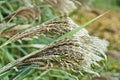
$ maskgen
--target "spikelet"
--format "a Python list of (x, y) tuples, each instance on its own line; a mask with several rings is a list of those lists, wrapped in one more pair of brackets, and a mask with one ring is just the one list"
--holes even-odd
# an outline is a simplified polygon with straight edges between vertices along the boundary
[(70, 31), (76, 27), (76, 24), (74, 23), (73, 22), (69, 17), (59, 17), (54, 19), (53, 19), (49, 21), (45, 22), (42, 24), (27, 30), (15, 36), (13, 40), (15, 41), (23, 39), (28, 38), (35, 36), (39, 36), (42, 35), (56, 39), (57, 38), (66, 33)]
[[(56, 42), (43, 50), (39, 52), (38, 52), (31, 56), (24, 59), (20, 65), (21, 66), (27, 66), (32, 64), (34, 65), (33, 68), (45, 69), (57, 66), (66, 67), (69, 69), (82, 70), (86, 71), (86, 72), (95, 74), (99, 75), (96, 72), (92, 71), (92, 65), (97, 66), (101, 66), (97, 63), (100, 61), (105, 59), (106, 57), (105, 53), (107, 49), (106, 47), (108, 46), (108, 42), (104, 40), (100, 40), (99, 38), (90, 36), (88, 35), (86, 30), (84, 29), (82, 30), (68, 39), (61, 40)], [(84, 35), (81, 35), (82, 34)]]

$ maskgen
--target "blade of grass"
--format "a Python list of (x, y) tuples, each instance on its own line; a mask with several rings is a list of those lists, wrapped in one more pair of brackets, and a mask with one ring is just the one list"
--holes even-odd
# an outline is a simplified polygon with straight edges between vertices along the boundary
[[(35, 80), (39, 80), (45, 75), (49, 72), (52, 71), (61, 73), (66, 74), (75, 79), (76, 80), (77, 80), (79, 79), (75, 76), (62, 70), (58, 69), (49, 69), (47, 70), (42, 73), (41, 74), (41, 75), (35, 78)], [(59, 77), (61, 76), (57, 76), (55, 77)]]
[(17, 80), (18, 79), (22, 80), (27, 73), (31, 70), (31, 67), (30, 66), (26, 68), (15, 76), (12, 80)]
[(0, 4), (2, 4), (6, 2), (7, 1), (0, 1)]
[(13, 71), (11, 70), (5, 72), (1, 74), (0, 75), (0, 79), (2, 79), (10, 73)]

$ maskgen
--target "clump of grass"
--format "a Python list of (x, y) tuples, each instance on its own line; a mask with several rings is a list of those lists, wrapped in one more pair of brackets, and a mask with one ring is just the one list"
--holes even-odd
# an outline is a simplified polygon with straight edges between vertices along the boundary
[[(0, 49), (3, 50), (2, 56), (3, 56), (3, 53), (9, 52), (8, 50), (12, 50), (8, 48), (7, 44), (16, 46), (18, 50), (22, 51), (26, 56), (20, 58), (15, 60), (14, 57), (14, 53), (12, 57), (11, 54), (12, 53), (7, 53), (10, 55), (7, 57), (11, 57), (12, 62), (8, 64), (0, 69), (0, 78), (1, 76), (4, 80), (7, 79), (11, 79), (15, 80), (18, 79), (22, 79), (27, 76), (27, 74), (33, 76), (36, 80), (38, 79), (42, 79), (42, 76), (46, 75), (53, 78), (50, 78), (53, 79), (55, 77), (57, 77), (61, 79), (77, 79), (75, 80), (79, 79), (70, 73), (74, 73), (81, 74), (82, 77), (82, 73), (87, 72), (86, 74), (90, 74), (90, 73), (98, 75), (98, 74), (93, 68), (93, 67), (98, 66), (100, 66), (98, 62), (99, 62), (106, 59), (106, 56), (104, 52), (107, 50), (108, 43), (104, 40), (101, 40), (98, 38), (90, 36), (86, 30), (84, 29), (82, 29), (99, 18), (105, 14), (103, 14), (99, 16), (86, 23), (82, 26), (79, 26), (75, 23), (68, 17), (62, 17), (64, 18), (59, 17), (46, 22), (44, 22), (41, 24), (32, 28), (25, 30), (21, 32), (16, 32), (16, 34), (12, 36), (14, 37), (8, 39), (7, 41), (5, 40), (3, 45), (0, 46)], [(32, 53), (25, 51), (26, 48), (22, 48), (17, 46), (17, 44), (26, 45), (23, 40), (23, 39), (28, 38), (35, 36), (40, 37), (36, 40), (40, 40), (41, 39), (40, 35), (43, 35), (50, 38), (51, 38), (55, 39), (47, 45), (47, 46), (43, 48), (38, 50), (32, 51)], [(58, 75), (49, 75), (49, 73), (53, 73), (51, 72), (54, 71), (58, 72)], [(35, 72), (33, 68), (38, 69), (40, 70), (36, 72)], [(15, 41), (21, 40), (21, 41), (22, 42), (18, 43)], [(63, 74), (63, 71), (65, 76), (59, 76), (59, 75)], [(38, 74), (42, 74), (36, 78), (35, 78)], [(12, 48), (13, 52), (15, 52), (14, 48), (13, 50)], [(33, 73), (34, 71), (34, 75), (29, 73)], [(31, 78), (28, 76), (28, 80), (29, 79)], [(46, 79), (48, 77), (47, 76), (44, 78)], [(67, 75), (68, 76), (67, 78), (65, 77)], [(7, 51), (5, 51), (5, 47), (6, 49)], [(2, 34), (1, 34), (1, 35), (5, 36)], [(15, 42), (17, 43), (13, 43), (13, 42)], [(6, 76), (5, 77), (5, 78), (2, 77)], [(19, 57), (21, 56), (16, 56)], [(12, 74), (10, 73), (13, 72)]]

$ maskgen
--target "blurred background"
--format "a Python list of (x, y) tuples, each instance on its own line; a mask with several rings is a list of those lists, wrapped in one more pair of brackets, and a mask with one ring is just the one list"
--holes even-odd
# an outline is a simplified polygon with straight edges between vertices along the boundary
[[(90, 35), (97, 36), (103, 39), (105, 39), (109, 41), (109, 45), (108, 52), (106, 53), (108, 57), (108, 60), (100, 71), (101, 73), (101, 77), (92, 76), (92, 78), (89, 77), (89, 75), (86, 75), (82, 77), (79, 78), (82, 80), (120, 80), (120, 0), (75, 0), (77, 1), (74, 0), (77, 7), (74, 7), (74, 5), (70, 5), (73, 7), (68, 8), (66, 5), (68, 4), (64, 4), (61, 6), (57, 5), (57, 4), (56, 0), (47, 0), (45, 1), (51, 5), (48, 5), (44, 3), (40, 3), (38, 2), (43, 0), (0, 0), (0, 21), (1, 19), (0, 27), (2, 27), (3, 23), (13, 22), (12, 23), (11, 25), (26, 24), (34, 24), (37, 22), (41, 23), (60, 15), (67, 14), (70, 12), (69, 16), (74, 20), (77, 24), (82, 25), (99, 15), (109, 10), (111, 11), (105, 15), (98, 20), (91, 24), (86, 28), (89, 32)], [(37, 49), (35, 48), (32, 49), (25, 45), (19, 46), (16, 47), (15, 45), (20, 43), (11, 43), (12, 47), (9, 47), (9, 45), (0, 51), (0, 67), (3, 66), (8, 63), (15, 60), (16, 59), (28, 54), (33, 51)], [(27, 6), (28, 7), (35, 6), (40, 9), (38, 12), (37, 11), (37, 10), (32, 11), (33, 13), (39, 13), (34, 15), (34, 16), (28, 13), (31, 18), (32, 16), (32, 19), (28, 19), (28, 16), (22, 15), (27, 12), (19, 12), (20, 9), (25, 7)], [(61, 78), (58, 79), (54, 78), (49, 79), (51, 75), (49, 73), (40, 80), (75, 80), (71, 78), (64, 79), (64, 77), (68, 76), (62, 73), (53, 73), (55, 74), (59, 74), (63, 76), (56, 76)], [(36, 40), (30, 41), (32, 42), (24, 42), (25, 44), (34, 43), (39, 43), (48, 44), (53, 41), (51, 40), (53, 39), (46, 37), (40, 37), (40, 41)], [(26, 18), (23, 19), (21, 18), (15, 18), (11, 20), (10, 21), (11, 16), (17, 9), (19, 15)], [(31, 71), (24, 80), (33, 80), (35, 79), (30, 78), (30, 74), (34, 72), (36, 71)], [(6, 41), (8, 39), (1, 38), (0, 36), (0, 45)], [(11, 80), (6, 77), (2, 80)], [(3, 36), (8, 35), (7, 32), (3, 34)], [(34, 76), (38, 74), (36, 72), (34, 75), (32, 74), (32, 76)], [(76, 8), (74, 11), (70, 10), (74, 8)], [(35, 19), (33, 22), (33, 18)], [(67, 3), (65, 2), (64, 2), (62, 3)], [(28, 9), (27, 9), (28, 11), (30, 10)], [(79, 75), (76, 76), (79, 77)], [(64, 8), (66, 7), (67, 9)], [(52, 4), (52, 8), (51, 6)]]
[(77, 23), (81, 25), (82, 24), (83, 24), (87, 21), (88, 21), (98, 15), (103, 13), (108, 10), (110, 10), (110, 12), (95, 22), (91, 24), (87, 27), (87, 29), (91, 35), (99, 36), (100, 38), (108, 40), (110, 44), (109, 47), (109, 49), (107, 53), (108, 58), (105, 68), (107, 69), (102, 73), (101, 73), (103, 77), (99, 78), (97, 78), (97, 77), (92, 80), (119, 80), (120, 78), (120, 61), (119, 63), (120, 59), (120, 0), (93, 0), (92, 4), (90, 4), (90, 9), (92, 10), (89, 10), (84, 7), (83, 6), (81, 10), (76, 11), (75, 15), (72, 15), (72, 17)]

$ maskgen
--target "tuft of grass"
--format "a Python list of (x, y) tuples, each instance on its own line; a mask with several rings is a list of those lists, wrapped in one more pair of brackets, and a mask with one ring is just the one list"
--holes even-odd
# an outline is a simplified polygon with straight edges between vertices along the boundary
[[(89, 21), (83, 25), (79, 27), (78, 27), (71, 31), (65, 34), (54, 40), (50, 38), (46, 37), (44, 37), (44, 40), (41, 36), (37, 39), (34, 39), (34, 40), (27, 42), (29, 41), (17, 42), (12, 42), (12, 41), (17, 34), (13, 36), (13, 37), (8, 40), (6, 38), (2, 37), (0, 37), (0, 67), (4, 66), (5, 65), (10, 62), (13, 62), (7, 65), (6, 69), (2, 68), (4, 70), (1, 70), (0, 74), (0, 78), (3, 80), (7, 80), (11, 79), (15, 80), (19, 79), (30, 80), (36, 79), (37, 80), (41, 79), (44, 80), (52, 79), (63, 80), (67, 79), (71, 80), (76, 79), (74, 80), (79, 80), (78, 77), (82, 78), (81, 77), (81, 72), (77, 72), (73, 70), (75, 72), (69, 71), (67, 72), (60, 70), (62, 68), (54, 69), (48, 69), (45, 71), (37, 71), (39, 70), (34, 71), (33, 69), (31, 70), (30, 66), (21, 70), (20, 71), (20, 72), (15, 71), (15, 69), (13, 69), (13, 66), (15, 66), (20, 63), (23, 59), (32, 55), (36, 52), (38, 52), (43, 49), (38, 50), (35, 48), (36, 49), (29, 48), (33, 46), (32, 45), (31, 43), (43, 44), (48, 45), (47, 47), (55, 42), (59, 40), (63, 40), (63, 39), (71, 37), (73, 35), (82, 29), (98, 19), (99, 18), (103, 16), (103, 15), (107, 13), (106, 11), (105, 13)], [(2, 11), (0, 16), (1, 20), (7, 15), (11, 14), (19, 7), (24, 5), (20, 2), (15, 0), (11, 0), (9, 4), (9, 2), (6, 3), (7, 0), (3, 1), (5, 2), (0, 1), (0, 8)], [(45, 16), (43, 16), (40, 23), (44, 23), (43, 22), (48, 20), (54, 17), (55, 17), (51, 9), (47, 8), (41, 8), (43, 9), (45, 13)], [(16, 19), (12, 20), (11, 18), (11, 20), (6, 23), (8, 23), (12, 22), (18, 24)], [(25, 24), (24, 22), (20, 22), (20, 20), (17, 21), (20, 23)], [(79, 76), (74, 76), (73, 74), (77, 74)], [(37, 23), (35, 20), (34, 23), (35, 24), (37, 25)], [(15, 4), (19, 2), (19, 4), (17, 5)], [(4, 7), (1, 5), (5, 4)], [(34, 53), (30, 54), (28, 54), (32, 52)], [(3, 31), (1, 30), (0, 30), (1, 33)], [(44, 15), (44, 12), (43, 14), (41, 15)], [(1, 15), (4, 14), (6, 15)], [(2, 44), (3, 43), (5, 44)], [(23, 58), (20, 58), (21, 57)], [(21, 59), (18, 59), (19, 58)], [(17, 59), (19, 60), (16, 60)], [(86, 74), (87, 76), (87, 73)], [(11, 77), (12, 76), (14, 77)]]

